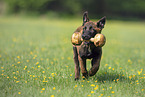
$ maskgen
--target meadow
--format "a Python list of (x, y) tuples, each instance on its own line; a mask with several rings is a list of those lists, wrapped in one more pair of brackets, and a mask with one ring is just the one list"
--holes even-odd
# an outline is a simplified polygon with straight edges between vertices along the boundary
[[(70, 38), (75, 29), (82, 24), (82, 19), (51, 19), (44, 17), (39, 18), (25, 17), (5, 17), (1, 16), (0, 19), (0, 97), (145, 97), (145, 37), (145, 22), (133, 21), (127, 21), (107, 20), (105, 27), (102, 32), (106, 37), (107, 41), (103, 49), (103, 54), (99, 71), (96, 75), (86, 80), (81, 79), (78, 81), (74, 81), (74, 66), (73, 57), (72, 46)], [(87, 68), (90, 69), (90, 59), (87, 62)], [(96, 19), (91, 21), (97, 21)]]

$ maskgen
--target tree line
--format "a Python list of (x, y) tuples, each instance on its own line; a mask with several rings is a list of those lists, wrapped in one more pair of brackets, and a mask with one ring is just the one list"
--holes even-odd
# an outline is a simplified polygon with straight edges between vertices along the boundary
[(119, 16), (122, 17), (133, 17), (144, 18), (145, 16), (145, 0), (2, 0), (7, 4), (8, 10), (9, 12), (14, 13), (18, 13), (22, 11), (27, 12), (38, 12), (39, 14), (43, 14), (49, 11), (52, 11), (58, 13), (63, 13), (71, 15), (75, 15), (83, 12), (87, 10), (91, 16), (100, 16), (105, 15), (111, 17)]

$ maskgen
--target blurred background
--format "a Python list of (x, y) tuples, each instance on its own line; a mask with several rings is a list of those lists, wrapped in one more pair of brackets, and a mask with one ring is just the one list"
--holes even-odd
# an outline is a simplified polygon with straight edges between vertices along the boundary
[(23, 14), (28, 15), (26, 14), (33, 15), (46, 15), (54, 17), (63, 17), (82, 16), (82, 14), (84, 11), (88, 11), (89, 13), (89, 17), (92, 18), (101, 17), (105, 15), (109, 19), (133, 19), (131, 20), (138, 19), (145, 19), (145, 0), (0, 0), (0, 15), (4, 15), (14, 14), (18, 15), (19, 14)]

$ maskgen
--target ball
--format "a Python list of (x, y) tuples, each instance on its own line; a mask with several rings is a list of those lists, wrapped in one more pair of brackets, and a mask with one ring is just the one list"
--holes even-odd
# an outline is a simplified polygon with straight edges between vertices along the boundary
[(71, 41), (73, 45), (80, 45), (82, 43), (81, 38), (81, 33), (80, 32), (77, 32), (73, 33), (73, 34), (71, 38)]
[(106, 39), (104, 35), (102, 34), (96, 34), (94, 38), (94, 44), (97, 48), (99, 46), (100, 47), (104, 46), (106, 42)]

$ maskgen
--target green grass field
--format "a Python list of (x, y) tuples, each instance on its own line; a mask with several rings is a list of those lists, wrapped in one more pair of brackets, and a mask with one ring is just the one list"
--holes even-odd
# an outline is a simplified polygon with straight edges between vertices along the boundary
[[(57, 19), (41, 18), (7, 17), (0, 17), (0, 97), (89, 97), (87, 96), (94, 97), (145, 97), (145, 32), (145, 22), (135, 22), (119, 21), (107, 20), (105, 27), (102, 33), (106, 36), (107, 40), (106, 44), (103, 48), (103, 54), (100, 68), (98, 72), (95, 76), (91, 77), (87, 80), (80, 79), (79, 81), (74, 81), (74, 67), (72, 47), (71, 43), (70, 38), (75, 29), (82, 24), (82, 19)], [(90, 69), (90, 59), (87, 63), (87, 68)]]

